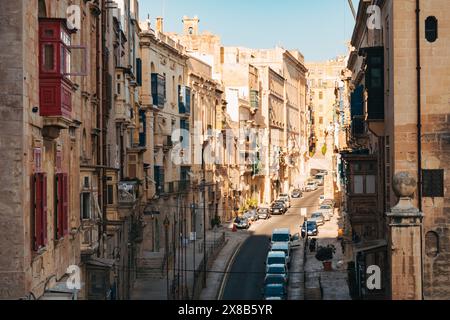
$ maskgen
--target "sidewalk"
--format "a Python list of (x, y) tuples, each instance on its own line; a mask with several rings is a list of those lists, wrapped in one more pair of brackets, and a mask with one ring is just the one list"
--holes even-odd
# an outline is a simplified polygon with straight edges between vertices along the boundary
[(304, 280), (304, 241), (301, 246), (292, 250), (292, 253), (290, 271), (291, 275), (290, 276), (288, 291), (288, 300), (304, 300), (305, 294), (304, 289), (305, 285)]
[[(225, 240), (222, 247), (218, 247), (208, 261), (208, 269), (215, 272), (207, 272), (207, 287), (201, 290), (203, 275), (203, 239), (196, 241), (194, 250), (194, 243), (190, 242), (186, 247), (177, 249), (177, 255), (182, 250), (182, 255), (185, 260), (180, 269), (184, 270), (186, 265), (187, 273), (180, 272), (180, 286), (179, 291), (175, 292), (175, 298), (186, 299), (194, 299), (209, 300), (215, 300), (221, 285), (224, 272), (232, 255), (238, 247), (250, 234), (244, 231), (240, 231), (233, 233), (231, 229), (232, 224), (228, 223), (225, 227), (219, 228), (215, 231), (207, 231), (206, 240), (208, 247), (212, 247), (214, 240), (217, 243), (220, 238), (225, 234)], [(178, 281), (172, 281), (178, 273), (178, 261), (175, 269), (172, 263), (169, 268), (169, 284), (167, 280), (165, 268), (157, 277), (143, 278), (138, 278), (135, 283), (131, 293), (131, 300), (167, 300), (167, 289), (172, 292), (174, 291), (172, 287), (173, 283), (178, 284)]]
[(320, 227), (320, 233), (318, 238), (318, 243), (317, 247), (322, 246), (326, 246), (330, 244), (336, 246), (336, 252), (333, 257), (332, 263), (333, 271), (327, 273), (323, 269), (323, 263), (315, 258), (315, 252), (311, 253), (308, 249), (307, 260), (305, 264), (306, 279), (305, 288), (305, 298), (308, 300), (351, 300), (348, 284), (348, 276), (346, 268), (342, 262), (344, 258), (340, 241), (338, 239), (338, 214), (335, 214), (331, 221), (327, 222), (324, 226)]

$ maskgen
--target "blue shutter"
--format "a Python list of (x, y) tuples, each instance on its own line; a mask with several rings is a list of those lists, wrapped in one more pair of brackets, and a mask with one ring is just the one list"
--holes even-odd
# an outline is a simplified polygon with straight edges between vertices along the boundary
[(137, 58), (136, 61), (136, 82), (138, 86), (142, 86), (142, 62), (140, 58)]
[(146, 145), (146, 113), (144, 110), (140, 110), (139, 113), (140, 128), (139, 135), (139, 146), (141, 147), (145, 147)]

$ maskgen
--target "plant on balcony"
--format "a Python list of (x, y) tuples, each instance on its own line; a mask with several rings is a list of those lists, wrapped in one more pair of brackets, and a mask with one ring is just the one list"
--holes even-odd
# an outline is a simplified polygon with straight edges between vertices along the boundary
[(248, 208), (249, 209), (256, 209), (258, 205), (258, 201), (255, 199), (249, 199), (248, 201), (247, 199), (246, 205)]
[(325, 156), (327, 152), (327, 146), (325, 143), (322, 148), (322, 154)]
[(221, 225), (221, 220), (219, 216), (215, 216), (211, 221), (211, 224), (212, 228), (217, 227), (215, 226), (220, 227)]
[(333, 245), (329, 245), (325, 247), (321, 246), (319, 246), (319, 247), (316, 254), (316, 259), (322, 262), (324, 266), (325, 271), (331, 271), (331, 265), (332, 267), (331, 261), (333, 258), (333, 256), (336, 252), (336, 247)]

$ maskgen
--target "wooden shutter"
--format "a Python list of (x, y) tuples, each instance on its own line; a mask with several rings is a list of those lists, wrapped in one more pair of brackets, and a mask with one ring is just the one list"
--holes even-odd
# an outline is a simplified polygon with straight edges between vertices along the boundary
[(56, 182), (56, 208), (55, 217), (56, 221), (55, 225), (56, 231), (55, 233), (56, 239), (61, 239), (63, 236), (63, 229), (62, 225), (63, 217), (63, 200), (62, 196), (63, 192), (63, 177), (62, 179), (63, 174), (59, 173), (58, 173), (55, 180)]
[(63, 235), (67, 235), (69, 231), (68, 228), (69, 214), (68, 207), (69, 202), (68, 193), (69, 185), (68, 181), (69, 181), (67, 172), (63, 174), (62, 193), (63, 202), (62, 205), (62, 214), (63, 220), (62, 225)]
[(42, 189), (41, 176), (38, 172), (34, 175), (33, 182), (34, 186), (33, 190), (34, 194), (32, 195), (34, 200), (33, 207), (34, 219), (34, 223), (33, 246), (35, 251), (39, 250), (42, 245)]
[(48, 243), (47, 226), (47, 174), (43, 172), (42, 177), (42, 245), (44, 246)]
[(142, 86), (142, 62), (140, 58), (137, 58), (136, 61), (136, 82), (138, 86)]

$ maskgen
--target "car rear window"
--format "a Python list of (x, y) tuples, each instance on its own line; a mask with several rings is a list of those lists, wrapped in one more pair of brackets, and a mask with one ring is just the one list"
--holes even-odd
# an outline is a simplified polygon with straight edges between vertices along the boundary
[(280, 267), (276, 266), (278, 267), (269, 267), (268, 272), (268, 273), (277, 274), (284, 274), (285, 272), (285, 268), (280, 266)]
[(290, 240), (290, 236), (287, 234), (273, 234), (272, 239), (273, 242), (289, 242)]

